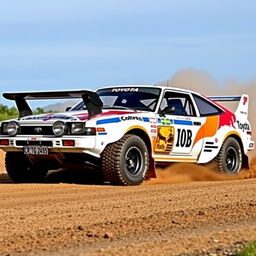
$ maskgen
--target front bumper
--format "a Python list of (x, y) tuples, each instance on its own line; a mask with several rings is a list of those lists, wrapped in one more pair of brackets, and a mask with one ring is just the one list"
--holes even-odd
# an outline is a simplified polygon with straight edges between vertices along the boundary
[[(0, 135), (0, 150), (1, 149), (7, 152), (16, 151), (23, 151), (23, 147), (31, 145), (36, 146), (47, 146), (51, 154), (55, 152), (60, 153), (64, 153), (68, 152), (72, 153), (79, 152), (88, 152), (93, 151), (96, 145), (96, 136), (83, 136), (79, 137), (69, 136), (58, 137), (52, 136), (43, 137), (25, 136), (20, 135), (15, 137), (6, 136)], [(64, 146), (64, 141), (70, 140), (74, 141), (74, 146)], [(6, 144), (2, 146), (1, 144)]]

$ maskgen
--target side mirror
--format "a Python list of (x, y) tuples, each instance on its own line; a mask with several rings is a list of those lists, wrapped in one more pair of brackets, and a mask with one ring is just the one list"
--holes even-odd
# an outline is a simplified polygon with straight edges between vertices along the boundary
[(176, 114), (176, 110), (175, 106), (171, 106), (173, 107), (167, 107), (162, 110), (159, 115), (161, 116), (165, 116), (167, 114), (171, 114), (169, 115), (174, 114)]
[(66, 112), (70, 110), (72, 107), (66, 107)]

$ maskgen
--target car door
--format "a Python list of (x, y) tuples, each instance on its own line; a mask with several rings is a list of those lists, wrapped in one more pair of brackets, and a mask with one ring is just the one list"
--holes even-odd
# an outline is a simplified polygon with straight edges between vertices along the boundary
[(202, 140), (194, 144), (196, 136), (201, 128), (202, 124), (201, 119), (196, 111), (193, 100), (190, 93), (174, 91), (175, 90), (166, 90), (159, 109), (157, 116), (157, 135), (156, 142), (154, 146), (154, 154), (158, 156), (174, 158), (182, 160), (189, 159), (196, 161), (199, 154), (201, 150), (202, 144)]

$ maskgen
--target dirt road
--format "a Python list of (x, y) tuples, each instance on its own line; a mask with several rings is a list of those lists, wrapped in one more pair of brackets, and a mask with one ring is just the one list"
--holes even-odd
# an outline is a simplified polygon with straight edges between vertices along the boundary
[[(47, 184), (13, 184), (3, 172), (0, 176), (0, 255), (70, 255), (74, 256), (99, 255), (207, 255), (211, 252), (220, 255), (240, 247), (242, 242), (256, 239), (256, 179), (246, 179), (231, 181), (221, 181), (205, 172), (205, 179), (211, 179), (216, 181), (191, 182), (197, 175), (190, 176), (190, 183), (170, 184), (158, 184), (152, 185), (148, 183), (135, 187), (120, 187), (97, 185), (85, 185), (61, 183), (61, 181), (76, 180), (76, 174), (53, 174), (48, 177)], [(173, 177), (179, 177), (178, 182), (184, 182), (179, 175)], [(165, 183), (159, 179), (157, 183)]]

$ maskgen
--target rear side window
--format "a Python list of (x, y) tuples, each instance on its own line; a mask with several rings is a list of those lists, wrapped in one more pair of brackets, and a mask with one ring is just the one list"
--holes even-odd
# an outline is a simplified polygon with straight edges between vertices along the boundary
[(200, 115), (202, 116), (206, 116), (215, 115), (223, 113), (223, 111), (219, 108), (210, 102), (203, 98), (197, 95), (193, 95), (194, 97), (194, 99), (198, 107)]

